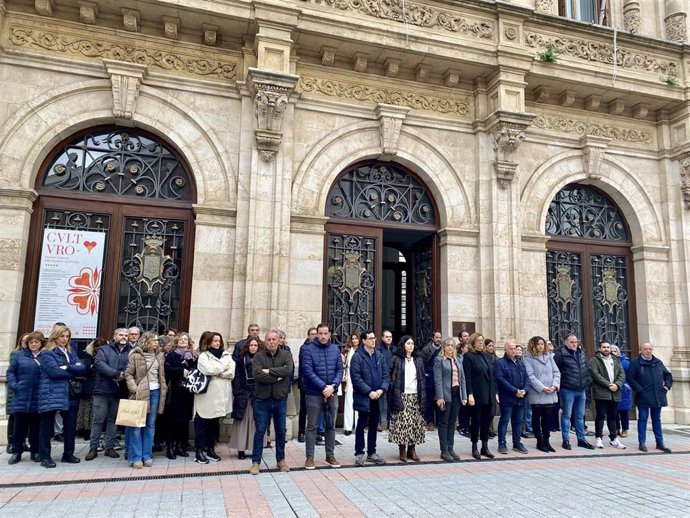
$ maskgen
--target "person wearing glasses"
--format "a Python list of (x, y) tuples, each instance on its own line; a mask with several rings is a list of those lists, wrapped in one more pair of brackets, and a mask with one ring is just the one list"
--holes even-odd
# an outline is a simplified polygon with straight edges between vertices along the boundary
[[(359, 347), (352, 358), (350, 368), (350, 380), (354, 389), (353, 406), (358, 413), (358, 417), (355, 435), (355, 465), (362, 467), (365, 463), (364, 451), (366, 446), (367, 455), (365, 461), (380, 465), (387, 463), (376, 451), (377, 429), (380, 420), (381, 402), (385, 397), (390, 384), (388, 363), (380, 349), (376, 347), (376, 335), (371, 331), (363, 332), (360, 336), (363, 347)], [(364, 427), (368, 427), (367, 441), (365, 445), (364, 432)]]

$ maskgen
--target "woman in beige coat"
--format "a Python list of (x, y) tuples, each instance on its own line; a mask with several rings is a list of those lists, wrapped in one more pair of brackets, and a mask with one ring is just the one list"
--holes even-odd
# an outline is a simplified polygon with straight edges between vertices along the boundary
[(156, 416), (163, 413), (167, 389), (164, 367), (164, 354), (158, 350), (158, 334), (151, 332), (146, 332), (140, 337), (139, 346), (131, 351), (125, 375), (127, 386), (130, 393), (130, 399), (147, 402), (147, 409), (146, 424), (143, 428), (131, 427), (126, 427), (127, 458), (133, 468), (140, 469), (144, 466), (152, 467), (152, 451)]
[(235, 363), (230, 352), (224, 350), (222, 336), (216, 332), (205, 332), (200, 341), (200, 352), (197, 362), (197, 367), (199, 371), (209, 377), (208, 389), (203, 393), (194, 396), (194, 422), (196, 451), (195, 462), (205, 464), (212, 460), (217, 462), (221, 459), (214, 450), (219, 428), (219, 419), (232, 412), (232, 380), (235, 374)]

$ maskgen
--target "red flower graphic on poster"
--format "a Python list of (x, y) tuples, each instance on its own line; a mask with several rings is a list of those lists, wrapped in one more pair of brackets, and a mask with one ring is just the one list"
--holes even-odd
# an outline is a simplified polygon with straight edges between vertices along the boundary
[(98, 304), (100, 296), (101, 280), (101, 271), (97, 268), (83, 267), (78, 275), (69, 278), (68, 284), (69, 284), (67, 299), (68, 304), (75, 306), (77, 311), (81, 315), (95, 315), (98, 310)]

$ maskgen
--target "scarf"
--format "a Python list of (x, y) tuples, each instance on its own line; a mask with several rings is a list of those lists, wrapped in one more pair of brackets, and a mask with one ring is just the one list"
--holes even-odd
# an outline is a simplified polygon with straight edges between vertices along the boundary
[(178, 348), (179, 349), (175, 349), (175, 352), (182, 357), (182, 361), (185, 361), (194, 360), (194, 355), (191, 349), (188, 348), (183, 350)]
[(217, 348), (217, 349), (210, 347), (206, 350), (218, 359), (220, 359), (224, 351), (222, 347)]

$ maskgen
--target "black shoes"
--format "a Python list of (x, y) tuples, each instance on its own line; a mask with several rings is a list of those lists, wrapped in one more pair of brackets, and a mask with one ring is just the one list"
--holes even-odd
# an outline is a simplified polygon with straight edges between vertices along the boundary
[(562, 446), (563, 449), (567, 450), (571, 450), (572, 448), (569, 442), (567, 441), (563, 441)]
[(180, 444), (177, 444), (174, 449), (174, 455), (181, 457), (188, 457), (189, 455), (186, 450), (187, 449)]
[(56, 463), (50, 458), (45, 458), (41, 461), (40, 465), (45, 468), (54, 468), (56, 467)]
[(245, 451), (238, 451), (238, 459), (240, 460), (244, 460), (246, 458)]
[(533, 432), (528, 431), (524, 431), (521, 433), (521, 437), (524, 438), (534, 438), (534, 436)]
[(522, 454), (527, 454), (528, 452), (527, 448), (521, 443), (519, 443), (513, 446), (513, 450)]
[(197, 450), (196, 453), (194, 462), (196, 463), (205, 464), (209, 464), (209, 459), (207, 458), (202, 450)]
[(305, 438), (305, 434), (303, 433), (299, 433), (298, 436), (298, 442), (300, 443), (304, 443), (306, 439)]
[(648, 449), (645, 444), (641, 443), (640, 445), (639, 443), (639, 450), (642, 452), (648, 452)]
[(107, 457), (112, 458), (120, 458), (120, 454), (116, 452), (114, 448), (109, 448), (104, 451), (104, 455)]
[(324, 445), (325, 443), (325, 436), (323, 435), (317, 435), (316, 438), (316, 444), (319, 445)]
[(65, 463), (74, 464), (80, 463), (81, 459), (78, 458), (71, 454), (69, 455), (63, 455), (61, 461), (61, 462)]
[(40, 454), (36, 453), (32, 453), (30, 457), (33, 462), (37, 462), (37, 463), (41, 461)]
[(480, 453), (475, 443), (472, 447), (472, 457), (477, 460), (480, 460), (481, 458)]
[(665, 453), (672, 453), (671, 449), (666, 447), (662, 444), (661, 445), (657, 444), (656, 447), (656, 449), (661, 451)]
[(583, 441), (578, 440), (578, 442), (577, 446), (583, 448), (590, 450), (594, 450), (595, 449), (594, 446), (586, 441), (587, 440)]
[(221, 459), (216, 453), (213, 448), (209, 448), (206, 453), (206, 457), (210, 460), (214, 461), (215, 462), (219, 462)]
[(502, 454), (506, 454), (508, 453), (507, 446), (505, 443), (500, 443), (498, 447), (498, 453)]
[(90, 461), (95, 459), (98, 455), (97, 451), (96, 449), (92, 449), (86, 454), (85, 459), (86, 461)]
[(8, 461), (8, 464), (11, 465), (17, 464), (21, 459), (21, 453), (13, 453)]
[(443, 460), (446, 462), (454, 462), (454, 460), (452, 456), (448, 453), (442, 453), (440, 457)]
[(170, 459), (168, 460), (173, 460), (177, 458), (177, 457), (172, 447), (168, 446), (166, 449), (166, 458)]
[[(346, 430), (345, 432), (344, 430), (344, 435), (347, 436), (348, 436), (352, 434), (352, 431), (348, 430)], [(299, 439), (298, 438), (298, 441), (301, 442), (303, 441), (299, 441)]]
[(483, 445), (481, 449), (481, 455), (486, 457), (490, 459), (494, 459), (496, 457), (489, 451), (488, 446), (489, 445)]
[(545, 445), (549, 452), (555, 453), (556, 451), (551, 445), (548, 439), (547, 441), (546, 439), (545, 444)]

